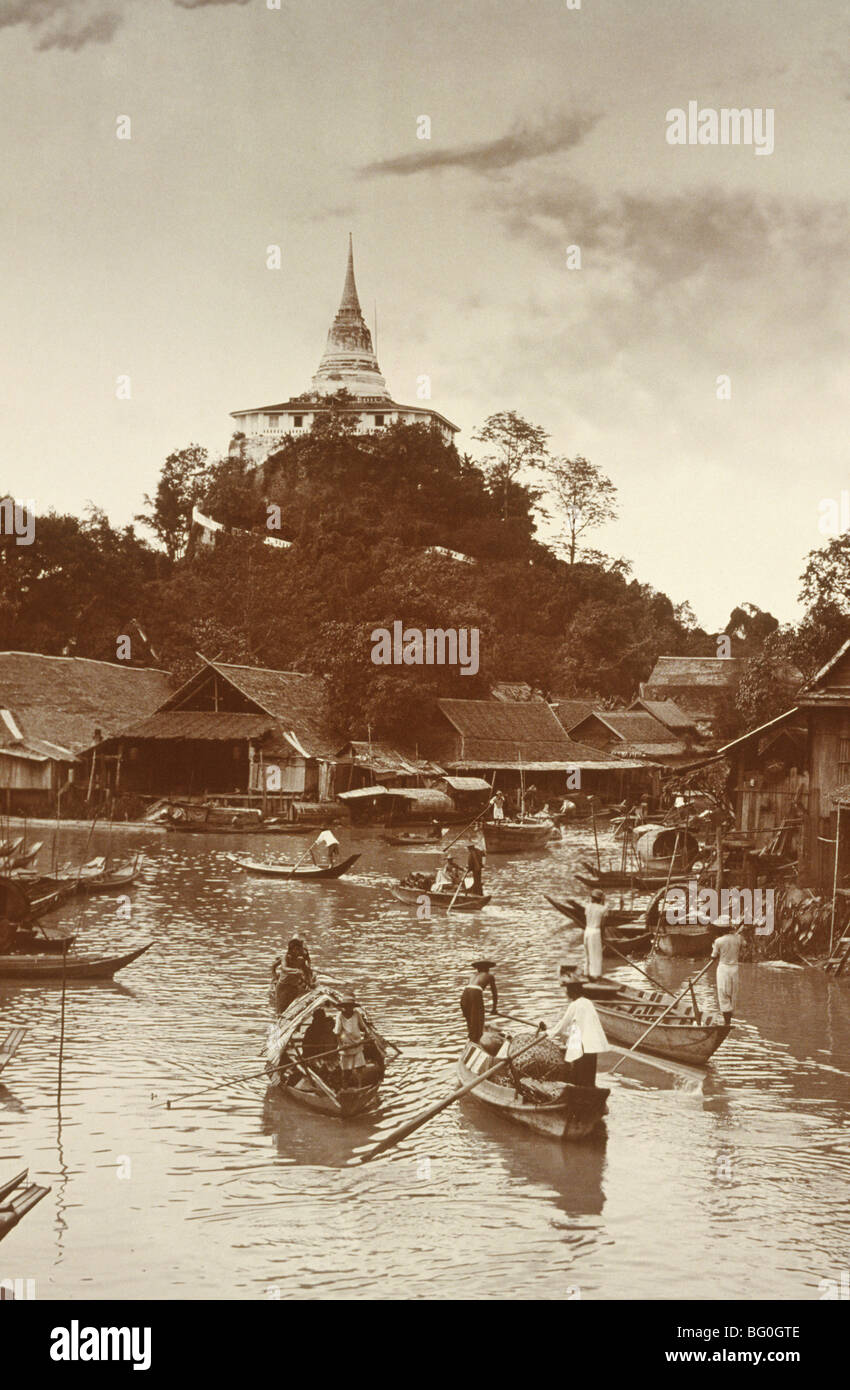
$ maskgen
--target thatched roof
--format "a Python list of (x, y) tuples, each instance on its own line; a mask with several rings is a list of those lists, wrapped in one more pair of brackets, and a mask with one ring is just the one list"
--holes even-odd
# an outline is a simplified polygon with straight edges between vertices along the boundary
[[(49, 756), (76, 755), (96, 741), (96, 730), (105, 738), (152, 712), (168, 698), (174, 683), (168, 672), (76, 657), (57, 657), (34, 653), (0, 652), (0, 708), (9, 710), (23, 737), (23, 742)], [(17, 742), (5, 722), (0, 720), (0, 744), (13, 748)]]
[(555, 697), (550, 704), (564, 730), (568, 733), (592, 712), (593, 708), (591, 702), (585, 700), (569, 698), (562, 699)]
[(639, 698), (631, 707), (631, 711), (644, 710), (668, 729), (674, 731), (679, 731), (684, 734), (694, 729), (694, 721), (693, 716), (682, 710), (673, 699), (655, 700)]
[(684, 688), (703, 687), (732, 689), (737, 686), (746, 660), (740, 657), (684, 656), (659, 656), (644, 689), (644, 695), (649, 698), (655, 698), (651, 693), (654, 688), (667, 686)]

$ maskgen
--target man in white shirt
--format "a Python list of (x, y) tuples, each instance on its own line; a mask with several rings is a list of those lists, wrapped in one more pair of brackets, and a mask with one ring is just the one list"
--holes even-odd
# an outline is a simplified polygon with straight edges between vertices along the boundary
[(317, 863), (315, 851), (319, 849), (324, 852), (327, 863), (323, 866), (333, 868), (338, 860), (340, 847), (337, 839), (330, 829), (324, 829), (317, 838), (311, 850), (311, 857), (314, 863)]
[(608, 1050), (609, 1044), (593, 1002), (584, 996), (583, 987), (580, 981), (569, 979), (563, 981), (569, 1001), (565, 1012), (550, 1036), (565, 1041), (565, 1060), (572, 1064), (572, 1080), (575, 1085), (591, 1087), (595, 1086), (598, 1053)]
[(741, 933), (739, 928), (716, 938), (713, 944), (711, 955), (718, 960), (716, 976), (716, 988), (719, 1008), (723, 1014), (725, 1024), (730, 1027), (738, 995), (738, 965), (741, 942)]

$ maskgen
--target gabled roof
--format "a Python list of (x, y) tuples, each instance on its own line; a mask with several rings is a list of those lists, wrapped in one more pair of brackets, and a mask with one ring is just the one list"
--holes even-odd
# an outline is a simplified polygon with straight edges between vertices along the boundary
[[(461, 737), (460, 756), (449, 760), (453, 769), (484, 767), (525, 768), (530, 771), (541, 771), (549, 767), (596, 765), (612, 766), (610, 754), (569, 739), (551, 708), (543, 701), (508, 702), (496, 700), (474, 700), (442, 699), (437, 702), (440, 710)], [(615, 766), (625, 769), (630, 764), (618, 758)]]
[(209, 670), (214, 670), (260, 712), (270, 715), (286, 741), (296, 752), (305, 757), (332, 760), (340, 744), (340, 736), (334, 732), (330, 714), (327, 690), (323, 677), (297, 672), (287, 672), (212, 661), (203, 657), (204, 666), (163, 704), (162, 710), (181, 709), (196, 687), (200, 685)]
[[(36, 653), (0, 652), (0, 707), (10, 710), (27, 746), (49, 757), (65, 758), (69, 752), (75, 756), (94, 742), (96, 729), (106, 738), (152, 712), (167, 699), (173, 687), (173, 678), (165, 671), (75, 657), (56, 657)], [(17, 742), (5, 722), (0, 720), (0, 746), (14, 747)]]
[(622, 741), (633, 745), (638, 743), (658, 745), (677, 744), (679, 741), (673, 733), (650, 714), (643, 711), (626, 711), (594, 710), (592, 715), (614, 732)]
[(684, 688), (698, 686), (728, 688), (738, 684), (746, 659), (738, 657), (689, 656), (659, 656), (645, 687), (646, 691), (655, 686), (676, 686)]
[(593, 707), (590, 701), (569, 698), (565, 699), (554, 698), (549, 704), (555, 713), (564, 730), (569, 733), (580, 722), (593, 712)]
[(678, 730), (685, 733), (694, 729), (694, 717), (682, 710), (673, 699), (653, 700), (640, 698), (635, 700), (630, 708), (631, 712), (642, 709), (648, 713), (670, 730)]
[(275, 722), (269, 715), (221, 711), (183, 710), (161, 710), (123, 732), (128, 739), (227, 741), (258, 739), (275, 728)]
[(801, 704), (837, 703), (844, 705), (850, 700), (850, 640), (849, 638), (804, 687), (800, 692), (799, 699)]

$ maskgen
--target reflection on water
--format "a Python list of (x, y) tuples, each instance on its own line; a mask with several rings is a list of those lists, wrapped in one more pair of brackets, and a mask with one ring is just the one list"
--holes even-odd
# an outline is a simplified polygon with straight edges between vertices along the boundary
[[(68, 982), (62, 1116), (55, 1107), (61, 988), (49, 984), (0, 982), (0, 1026), (25, 1025), (29, 1033), (0, 1084), (0, 1175), (25, 1162), (52, 1193), (0, 1247), (0, 1277), (35, 1278), (38, 1298), (372, 1297), (817, 1298), (819, 1281), (847, 1268), (850, 1228), (843, 1185), (848, 1173), (847, 1103), (850, 1098), (850, 991), (814, 971), (742, 966), (741, 1017), (700, 1084), (654, 1085), (644, 1077), (614, 1076), (606, 1124), (589, 1141), (562, 1147), (507, 1124), (470, 1095), (366, 1167), (352, 1161), (378, 1138), (450, 1089), (464, 1033), (457, 1000), (469, 960), (485, 952), (497, 960), (502, 1007), (529, 1019), (554, 1019), (563, 1002), (556, 985), (559, 962), (580, 958), (580, 940), (541, 897), (577, 889), (571, 870), (589, 852), (588, 835), (576, 830), (543, 856), (492, 859), (488, 878), (495, 902), (483, 914), (421, 919), (385, 891), (392, 878), (435, 861), (422, 853), (391, 849), (364, 833), (349, 838), (362, 855), (352, 878), (320, 887), (253, 879), (234, 869), (229, 852), (296, 858), (308, 842), (172, 836), (116, 831), (112, 851), (143, 849), (147, 859), (128, 919), (115, 898), (74, 901), (65, 915), (85, 950), (152, 939), (155, 947), (113, 983)], [(352, 985), (403, 1054), (390, 1065), (379, 1112), (344, 1123), (299, 1108), (268, 1091), (263, 1078), (237, 1081), (262, 1069), (269, 963), (296, 929), (305, 937), (322, 978)], [(104, 852), (106, 836), (64, 830), (59, 857)], [(662, 960), (651, 971), (670, 985), (686, 978), (688, 962)], [(237, 1085), (192, 1096), (226, 1078)]]

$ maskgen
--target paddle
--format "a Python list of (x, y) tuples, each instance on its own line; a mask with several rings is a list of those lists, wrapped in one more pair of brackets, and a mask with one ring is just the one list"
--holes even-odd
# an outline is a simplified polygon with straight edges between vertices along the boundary
[(460, 878), (460, 879), (450, 902), (446, 910), (448, 915), (454, 905), (456, 899), (459, 894), (464, 882), (465, 875)]
[(459, 840), (475, 825), (481, 821), (486, 813), (486, 807), (484, 811), (478, 813), (473, 820), (463, 827), (459, 833), (451, 840), (441, 847), (441, 853), (447, 853), (453, 846)]
[[(265, 1068), (261, 1071), (234, 1078), (218, 1083), (195, 1092), (182, 1095), (169, 1099), (166, 1103), (166, 1109), (171, 1109), (172, 1105), (178, 1102), (237, 1085), (250, 1080), (273, 1074), (292, 1064), (292, 1058), (287, 1058), (282, 1063), (270, 1068)], [(318, 1054), (310, 1059), (314, 1062), (338, 1054), (338, 1046), (328, 1051)]]
[(386, 1136), (369, 1150), (357, 1158), (357, 1162), (365, 1164), (381, 1153), (407, 1137), (457, 1100), (470, 1092), (496, 1072), (513, 1062), (537, 1044), (541, 1034), (537, 1034), (532, 1041), (511, 1056), (503, 1058), (472, 1081), (463, 1085), (448, 1096), (422, 1111)]
[(682, 991), (655, 1021), (649, 1026), (628, 1051), (624, 1053), (608, 1074), (613, 1074), (626, 1059), (667, 1015), (692, 987), (694, 983), (700, 979), (714, 962), (710, 959), (697, 975), (688, 981), (685, 987)]

